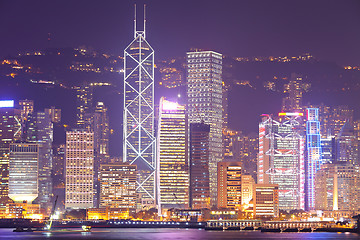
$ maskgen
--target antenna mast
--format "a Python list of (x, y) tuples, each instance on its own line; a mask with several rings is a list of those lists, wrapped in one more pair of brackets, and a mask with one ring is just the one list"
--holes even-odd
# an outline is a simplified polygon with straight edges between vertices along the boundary
[(146, 4), (144, 4), (144, 38), (146, 38), (146, 30), (145, 32), (146, 26)]
[(134, 38), (136, 38), (136, 4), (134, 4)]

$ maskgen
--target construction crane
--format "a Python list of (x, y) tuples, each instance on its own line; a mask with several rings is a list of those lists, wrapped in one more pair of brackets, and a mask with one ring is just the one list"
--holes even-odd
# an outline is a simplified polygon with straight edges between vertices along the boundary
[(52, 223), (55, 212), (57, 201), (58, 199), (58, 195), (56, 195), (56, 196), (53, 208), (51, 212), (51, 213), (48, 224), (46, 225), (46, 229), (49, 230), (51, 230)]

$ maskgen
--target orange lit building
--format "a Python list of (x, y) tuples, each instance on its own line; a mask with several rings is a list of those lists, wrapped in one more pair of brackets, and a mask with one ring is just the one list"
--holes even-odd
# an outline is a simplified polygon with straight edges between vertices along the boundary
[(218, 175), (218, 208), (224, 208), (241, 209), (241, 177), (242, 173), (241, 168), (241, 162), (219, 162), (217, 167)]
[(259, 217), (278, 217), (279, 215), (279, 188), (277, 184), (255, 184), (254, 187), (253, 197), (254, 201), (254, 216)]
[(112, 163), (114, 164), (104, 164), (100, 165), (100, 207), (102, 208), (106, 207), (115, 208), (129, 208), (135, 210), (136, 206), (136, 177), (137, 169), (136, 165), (120, 164)]
[(16, 203), (15, 203), (10, 203), (6, 205), (5, 218), (18, 218), (37, 219), (43, 219), (43, 214), (41, 213), (40, 206), (39, 204)]
[(106, 207), (102, 208), (91, 208), (87, 209), (87, 219), (90, 220), (101, 220), (120, 219), (128, 219), (130, 216), (130, 212), (128, 208), (113, 208)]

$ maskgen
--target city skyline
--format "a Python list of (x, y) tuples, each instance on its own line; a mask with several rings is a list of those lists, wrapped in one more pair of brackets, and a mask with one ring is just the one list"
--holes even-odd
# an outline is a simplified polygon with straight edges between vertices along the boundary
[[(314, 14), (319, 2), (307, 9), (308, 1), (290, 6), (284, 3), (275, 10), (275, 5), (256, 0), (261, 6), (248, 2), (232, 3), (233, 10), (226, 4), (199, 2), (170, 5), (165, 1), (155, 0), (150, 10), (146, 4), (131, 1), (131, 10), (123, 3), (118, 18), (133, 15), (117, 26), (129, 25), (121, 33), (128, 43), (117, 42), (122, 46), (122, 54), (113, 54), (117, 48), (105, 41), (97, 42), (113, 24), (102, 25), (106, 18), (93, 25), (98, 13), (111, 2), (91, 11), (95, 17), (77, 30), (85, 34), (71, 36), (73, 45), (86, 34), (87, 26), (99, 31), (93, 42), (105, 47), (97, 49), (86, 46), (50, 46), (57, 42), (49, 31), (43, 50), (32, 47), (14, 57), (0, 58), (0, 204), (0, 227), (3, 220), (20, 218), (43, 221), (45, 231), (51, 230), (53, 218), (70, 222), (75, 219), (88, 220), (90, 224), (130, 224), (135, 228), (156, 223), (177, 225), (186, 224), (209, 230), (246, 230), (306, 232), (338, 228), (347, 231), (360, 231), (360, 109), (358, 99), (360, 91), (360, 66), (341, 66), (342, 56), (351, 61), (357, 61), (345, 51), (326, 57), (327, 44), (319, 45), (317, 36), (326, 37), (326, 27), (321, 26), (320, 36), (312, 33), (323, 13)], [(176, 7), (183, 18), (167, 22), (171, 30), (161, 29), (170, 35), (175, 27), (182, 34), (184, 25), (194, 35), (179, 37), (167, 45), (162, 41), (169, 39), (157, 30), (169, 6)], [(79, 1), (69, 9), (62, 9), (67, 3), (56, 2), (42, 7), (44, 14), (35, 15), (32, 20), (37, 21), (48, 14), (49, 19), (54, 17), (46, 6), (67, 12), (82, 6), (82, 12), (78, 12), (79, 21), (69, 21), (75, 25), (85, 21), (86, 10), (94, 4)], [(278, 25), (239, 40), (242, 28), (232, 32), (222, 25), (227, 22), (236, 26), (237, 20), (250, 17), (254, 27)], [(320, 59), (308, 52), (291, 55), (273, 55), (274, 52), (298, 51), (305, 48), (308, 36)], [(241, 49), (247, 47), (249, 52), (261, 52), (267, 56), (236, 56)], [(307, 24), (310, 19), (317, 20), (307, 28), (309, 35), (304, 36), (303, 29), (296, 23)], [(267, 45), (254, 39), (268, 32)], [(329, 42), (341, 44), (334, 25), (333, 39)], [(332, 1), (328, 4), (342, 12), (344, 6)], [(248, 14), (238, 15), (241, 6), (250, 8)], [(284, 24), (289, 15), (300, 17)], [(210, 30), (210, 38), (201, 33), (206, 29)], [(72, 28), (64, 23), (60, 25), (70, 32)], [(31, 38), (28, 44), (16, 44), (24, 48), (31, 45)], [(90, 226), (83, 226), (83, 231), (90, 231)], [(126, 29), (132, 25), (131, 35)], [(106, 48), (114, 52), (107, 55)]]

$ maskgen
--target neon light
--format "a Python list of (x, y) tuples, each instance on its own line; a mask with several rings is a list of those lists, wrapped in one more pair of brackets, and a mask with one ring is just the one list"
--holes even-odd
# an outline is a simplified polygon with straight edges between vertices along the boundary
[(13, 108), (14, 106), (14, 100), (0, 100), (0, 108)]
[(303, 116), (303, 113), (289, 113), (281, 112), (277, 115), (280, 116)]
[(322, 152), (321, 146), (320, 123), (318, 120), (319, 113), (318, 112), (318, 108), (307, 108), (306, 136), (307, 158), (306, 174), (307, 182), (307, 189), (306, 196), (308, 205), (307, 206), (307, 210), (311, 210), (315, 209), (315, 177), (316, 173), (320, 168), (322, 164), (322, 156), (321, 158)]

